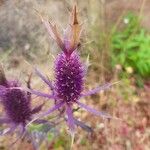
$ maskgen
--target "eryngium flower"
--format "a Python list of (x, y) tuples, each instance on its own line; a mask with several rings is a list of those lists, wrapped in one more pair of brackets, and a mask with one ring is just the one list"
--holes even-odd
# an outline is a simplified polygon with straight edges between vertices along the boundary
[(30, 103), (30, 99), (28, 99), (27, 94), (24, 92), (18, 89), (10, 89), (15, 87), (19, 87), (21, 86), (17, 83), (13, 82), (10, 85), (9, 83), (9, 88), (7, 88), (4, 95), (2, 97), (1, 95), (3, 105), (7, 115), (10, 119), (12, 121), (16, 124), (20, 123), (25, 124), (26, 124), (26, 121), (31, 119), (31, 112)]
[[(47, 29), (50, 36), (56, 41), (58, 45), (62, 50), (62, 52), (56, 57), (55, 64), (55, 79), (54, 84), (43, 75), (40, 71), (36, 69), (36, 71), (38, 75), (49, 87), (52, 91), (52, 94), (41, 93), (41, 92), (33, 90), (30, 90), (31, 93), (44, 97), (55, 100), (55, 106), (53, 107), (45, 113), (37, 116), (37, 118), (40, 117), (47, 115), (56, 110), (60, 110), (60, 108), (65, 108), (65, 111), (67, 115), (67, 121), (71, 132), (74, 132), (75, 127), (75, 123), (78, 126), (77, 121), (73, 116), (73, 105), (76, 104), (81, 107), (94, 114), (100, 116), (107, 118), (112, 118), (109, 114), (102, 112), (100, 112), (80, 102), (80, 98), (94, 94), (110, 87), (113, 85), (109, 83), (104, 85), (105, 86), (98, 87), (90, 91), (83, 93), (84, 85), (85, 66), (81, 63), (79, 54), (78, 54), (77, 50), (79, 43), (79, 39), (81, 32), (81, 25), (79, 25), (77, 17), (76, 6), (73, 8), (72, 15), (72, 22), (65, 32), (65, 35), (63, 41), (59, 34), (57, 30), (56, 25), (52, 25), (51, 23), (46, 20), (40, 15), (42, 21)], [(79, 126), (83, 126), (83, 124), (81, 125)]]
[(83, 89), (83, 82), (84, 72), (84, 68), (80, 60), (78, 53), (74, 51), (68, 58), (64, 53), (59, 54), (57, 58), (56, 57), (55, 68), (55, 78), (56, 76), (55, 85), (55, 93), (59, 100), (65, 101), (66, 103), (70, 104), (77, 101), (80, 97), (80, 95)]
[[(2, 133), (4, 134), (11, 133), (19, 126), (21, 129), (21, 136), (26, 130), (26, 124), (32, 120), (32, 115), (39, 112), (42, 108), (43, 104), (40, 105), (32, 109), (31, 108), (31, 93), (27, 92), (22, 91), (24, 90), (19, 89), (21, 86), (18, 81), (8, 81), (5, 76), (4, 71), (3, 72), (1, 65), (0, 68), (0, 102), (1, 102), (4, 109), (4, 113), (2, 117), (0, 117), (0, 124), (8, 124), (10, 127)], [(30, 77), (27, 83), (28, 88), (30, 88)], [(38, 123), (39, 120), (35, 121)]]

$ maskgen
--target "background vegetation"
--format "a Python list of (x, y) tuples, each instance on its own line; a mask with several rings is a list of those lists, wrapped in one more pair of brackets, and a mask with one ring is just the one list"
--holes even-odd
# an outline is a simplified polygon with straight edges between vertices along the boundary
[[(150, 23), (149, 19), (150, 15), (150, 1), (142, 0), (131, 0), (127, 4), (125, 0), (93, 0), (81, 1), (77, 1), (81, 21), (83, 24), (84, 29), (81, 42), (80, 52), (84, 62), (88, 64), (88, 69), (86, 81), (86, 88), (89, 89), (106, 82), (121, 81), (120, 83), (108, 91), (94, 95), (83, 101), (100, 110), (104, 110), (115, 116), (120, 118), (124, 121), (108, 120), (104, 120), (101, 118), (94, 117), (90, 114), (82, 110), (76, 113), (77, 118), (79, 117), (95, 130), (92, 134), (86, 132), (78, 128), (76, 133), (75, 142), (72, 149), (77, 150), (129, 150), (149, 150), (150, 146), (150, 92), (150, 35), (149, 31)], [(35, 8), (45, 15), (49, 16), (50, 20), (54, 20), (61, 30), (68, 24), (68, 15), (73, 3), (71, 0), (26, 0), (22, 1), (16, 0), (13, 1), (9, 0), (4, 1), (0, 0), (0, 62), (4, 64), (6, 74), (11, 78), (15, 77), (20, 78), (21, 82), (24, 84), (28, 76), (33, 70), (33, 66), (38, 66), (51, 79), (53, 79), (53, 59), (57, 54), (59, 50), (57, 46), (49, 38), (39, 18), (34, 11)], [(40, 150), (45, 150), (47, 146), (49, 150), (68, 150), (70, 145), (70, 137), (64, 124), (59, 134), (54, 128), (47, 133), (47, 126), (31, 126), (30, 131), (35, 139), (37, 139), (36, 143)], [(12, 138), (16, 139), (16, 134), (5, 137), (0, 137), (0, 150), (7, 150)], [(24, 139), (13, 147), (14, 150), (19, 149), (33, 149), (31, 141)], [(37, 76), (33, 72), (32, 85), (35, 89), (41, 89), (47, 91)], [(41, 102), (41, 99), (33, 97), (34, 101), (33, 105)], [(49, 107), (47, 104), (45, 107)]]

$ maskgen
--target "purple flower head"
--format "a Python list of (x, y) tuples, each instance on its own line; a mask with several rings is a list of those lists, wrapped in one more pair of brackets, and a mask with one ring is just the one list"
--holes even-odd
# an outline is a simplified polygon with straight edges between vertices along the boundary
[(49, 21), (44, 19), (40, 14), (40, 16), (50, 36), (55, 40), (62, 51), (57, 57), (55, 61), (55, 79), (54, 84), (49, 80), (38, 70), (36, 70), (36, 72), (41, 79), (47, 84), (52, 91), (52, 94), (41, 93), (41, 92), (33, 90), (30, 90), (30, 92), (39, 96), (45, 97), (50, 99), (54, 99), (55, 103), (54, 107), (53, 107), (43, 114), (37, 116), (37, 118), (42, 117), (51, 113), (56, 110), (60, 110), (60, 108), (65, 108), (65, 113), (66, 111), (68, 125), (72, 133), (73, 131), (74, 133), (75, 125), (86, 128), (84, 124), (80, 122), (73, 117), (73, 105), (76, 104), (81, 107), (94, 114), (100, 116), (107, 118), (112, 118), (111, 116), (106, 113), (98, 111), (80, 102), (80, 98), (94, 94), (101, 91), (102, 90), (109, 88), (113, 85), (109, 83), (104, 85), (105, 86), (98, 87), (90, 91), (84, 93), (83, 91), (84, 87), (84, 80), (85, 70), (86, 70), (84, 66), (81, 62), (80, 57), (77, 51), (78, 46), (81, 32), (81, 26), (78, 21), (77, 17), (77, 13), (76, 6), (74, 6), (72, 13), (72, 22), (65, 32), (65, 34), (64, 39), (61, 38), (57, 30), (56, 25), (52, 25)]
[(13, 122), (17, 124), (19, 123), (26, 124), (27, 121), (31, 119), (31, 114), (30, 99), (27, 94), (19, 89), (10, 89), (16, 87), (20, 87), (20, 85), (16, 82), (11, 82), (8, 84), (8, 88), (7, 88), (5, 93), (2, 97), (2, 102), (7, 115), (10, 119)]
[(78, 53), (74, 51), (68, 58), (65, 53), (60, 53), (56, 59), (55, 66), (55, 78), (56, 76), (55, 83), (55, 93), (59, 100), (61, 100), (69, 104), (71, 104), (77, 101), (80, 97), (81, 93), (83, 89), (83, 82), (84, 72), (84, 68), (80, 60)]
[[(5, 76), (4, 72), (1, 67), (0, 70), (0, 101), (4, 109), (4, 113), (2, 117), (0, 117), (0, 124), (8, 124), (10, 128), (3, 133), (3, 134), (12, 133), (17, 127), (21, 128), (21, 136), (26, 130), (26, 126), (27, 122), (31, 121), (33, 117), (33, 114), (38, 113), (42, 108), (43, 104), (40, 105), (32, 109), (31, 106), (31, 93), (27, 92), (22, 91), (24, 90), (19, 89), (21, 86), (18, 81), (8, 81)], [(27, 83), (28, 88), (30, 88), (30, 77)]]

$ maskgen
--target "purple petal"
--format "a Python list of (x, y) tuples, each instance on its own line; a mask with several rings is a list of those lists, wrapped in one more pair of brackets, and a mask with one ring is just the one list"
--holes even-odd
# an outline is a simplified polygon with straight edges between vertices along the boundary
[(5, 124), (12, 122), (11, 121), (9, 118), (0, 118), (0, 124), (6, 123)]
[(108, 89), (113, 85), (119, 82), (114, 82), (116, 83), (107, 83), (103, 85), (89, 91), (83, 94), (81, 94), (81, 97), (89, 96), (94, 94), (105, 90)]
[(56, 105), (47, 111), (47, 112), (37, 115), (36, 118), (29, 122), (28, 125), (35, 121), (36, 120), (40, 118), (44, 117), (48, 115), (54, 111), (58, 109), (65, 104), (63, 103), (65, 102), (60, 102), (60, 103)]
[(100, 116), (104, 118), (114, 118), (112, 116), (104, 112), (101, 112), (94, 109), (82, 103), (78, 102), (77, 103), (78, 105), (90, 112), (98, 116)]
[(52, 89), (54, 88), (51, 81), (48, 80), (41, 72), (42, 71), (39, 71), (36, 67), (35, 71), (38, 76)]
[(73, 133), (74, 135), (75, 127), (74, 120), (71, 106), (67, 105), (66, 108), (66, 112), (68, 117), (67, 122), (68, 120), (68, 125), (72, 135)]
[(39, 110), (40, 112), (42, 108), (44, 104), (45, 103), (42, 104), (38, 106), (33, 109), (32, 109), (31, 113), (34, 114), (39, 112)]

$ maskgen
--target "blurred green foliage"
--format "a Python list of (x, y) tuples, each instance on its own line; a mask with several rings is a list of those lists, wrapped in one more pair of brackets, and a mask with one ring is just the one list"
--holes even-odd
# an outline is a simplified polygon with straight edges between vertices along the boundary
[(126, 70), (127, 67), (131, 67), (136, 75), (140, 77), (141, 78), (145, 78), (150, 77), (150, 34), (146, 32), (146, 30), (140, 26), (140, 21), (139, 17), (138, 17), (132, 13), (128, 13), (125, 17), (124, 20), (124, 24), (125, 24), (121, 30), (121, 31), (116, 30), (112, 35), (111, 45), (112, 51), (111, 50), (112, 53), (111, 57), (113, 68), (116, 64), (120, 64), (122, 66), (123, 70)]

